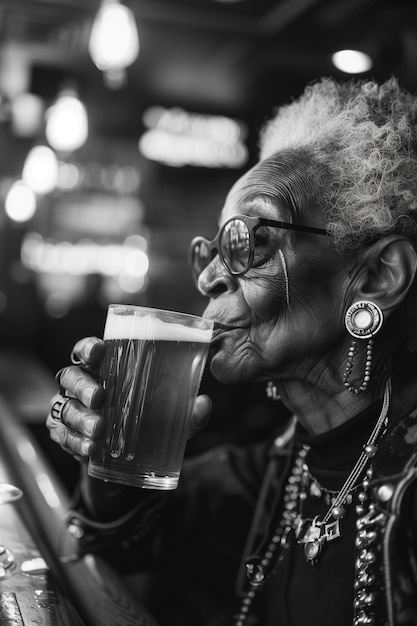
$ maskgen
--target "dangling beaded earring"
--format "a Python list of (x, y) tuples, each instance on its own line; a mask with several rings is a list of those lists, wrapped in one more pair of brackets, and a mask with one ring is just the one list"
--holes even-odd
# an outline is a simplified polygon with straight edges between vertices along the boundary
[(275, 400), (280, 400), (280, 396), (278, 392), (277, 388), (274, 382), (270, 380), (267, 384), (266, 389), (266, 394), (268, 398), (277, 401)]
[[(372, 338), (381, 328), (383, 321), (383, 314), (379, 306), (369, 301), (358, 301), (349, 307), (345, 316), (345, 324), (348, 331), (353, 336), (348, 354), (347, 364), (343, 376), (343, 383), (347, 389), (355, 394), (366, 391), (369, 383), (372, 364), (373, 348), (374, 342)], [(368, 340), (366, 351), (366, 358), (364, 375), (360, 386), (356, 387), (351, 384), (350, 379), (358, 346), (356, 339)]]

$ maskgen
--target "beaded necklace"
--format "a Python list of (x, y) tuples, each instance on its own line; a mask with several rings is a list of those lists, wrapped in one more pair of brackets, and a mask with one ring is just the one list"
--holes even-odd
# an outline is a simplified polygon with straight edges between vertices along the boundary
[[(389, 378), (385, 387), (382, 409), (374, 427), (357, 461), (342, 487), (338, 493), (323, 489), (316, 479), (308, 480), (311, 475), (306, 460), (310, 448), (304, 444), (299, 448), (284, 491), (283, 499), (284, 511), (262, 557), (246, 561), (246, 571), (249, 582), (249, 589), (242, 601), (239, 613), (235, 617), (235, 626), (244, 626), (252, 604), (257, 593), (263, 586), (278, 559), (282, 560), (284, 551), (289, 545), (289, 535), (293, 530), (298, 544), (303, 545), (306, 560), (312, 564), (316, 563), (320, 557), (324, 546), (341, 536), (340, 522), (346, 513), (346, 508), (352, 501), (352, 493), (362, 487), (358, 495), (357, 515), (363, 515), (365, 511), (364, 503), (367, 498), (367, 491), (372, 473), (372, 467), (365, 468), (377, 451), (377, 441), (386, 430), (391, 391), (391, 382)], [(312, 519), (305, 519), (302, 514), (303, 502), (307, 495), (308, 484), (311, 492), (311, 488), (327, 492), (330, 502), (329, 508), (321, 520), (319, 515)], [(365, 473), (362, 483), (357, 481)]]

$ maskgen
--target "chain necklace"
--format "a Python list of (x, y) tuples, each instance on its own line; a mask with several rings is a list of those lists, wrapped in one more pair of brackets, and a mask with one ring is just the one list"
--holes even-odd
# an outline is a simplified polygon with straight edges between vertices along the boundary
[[(340, 536), (340, 524), (339, 520), (345, 515), (347, 506), (351, 504), (353, 500), (353, 493), (361, 487), (360, 482), (350, 487), (343, 502), (339, 501), (339, 491), (328, 489), (322, 486), (318, 480), (311, 473), (307, 464), (308, 463), (304, 463), (299, 496), (298, 513), (294, 523), (295, 536), (298, 544), (304, 544), (305, 555), (307, 560), (314, 563), (318, 557), (315, 553), (315, 547), (310, 546), (312, 541), (316, 547), (316, 542), (320, 537), (320, 541), (332, 541)], [(326, 515), (321, 522), (319, 515), (312, 518), (303, 516), (303, 506), (308, 494), (314, 498), (323, 498), (324, 502), (332, 511), (332, 515), (339, 514), (338, 518), (331, 522), (327, 523)], [(322, 535), (320, 526), (325, 522), (325, 530)], [(338, 502), (340, 506), (336, 514), (334, 510)], [(310, 448), (305, 447), (307, 454)], [(309, 558), (310, 552), (314, 558)]]
[[(262, 587), (280, 550), (285, 550), (289, 545), (289, 534), (294, 530), (297, 543), (304, 545), (304, 553), (307, 561), (314, 564), (318, 561), (326, 544), (341, 536), (340, 527), (340, 520), (346, 515), (346, 506), (352, 501), (351, 494), (361, 485), (358, 481), (370, 460), (374, 457), (378, 448), (375, 441), (386, 431), (388, 413), (391, 394), (391, 381), (389, 378), (385, 387), (382, 408), (376, 423), (356, 463), (339, 492), (335, 492), (328, 509), (321, 520), (319, 516), (307, 520), (302, 517), (302, 505), (307, 493), (303, 485), (303, 475), (309, 474), (306, 458), (310, 447), (304, 445), (300, 447), (286, 485), (283, 498), (284, 510), (281, 518), (264, 553), (263, 557), (247, 561), (246, 568), (250, 587), (242, 601), (240, 611), (236, 616), (235, 626), (243, 626), (249, 613), (251, 605), (257, 593)], [(316, 486), (322, 487), (315, 479)], [(371, 476), (371, 468), (366, 475)]]
[[(312, 496), (316, 498), (322, 497), (327, 505), (333, 504), (337, 495), (339, 494), (339, 491), (326, 488), (322, 485), (315, 476), (313, 476), (306, 462), (303, 466), (303, 483), (306, 489), (306, 497), (308, 492)], [(352, 487), (346, 498), (346, 504), (350, 504), (353, 499), (353, 494), (360, 486), (359, 482), (358, 484)]]

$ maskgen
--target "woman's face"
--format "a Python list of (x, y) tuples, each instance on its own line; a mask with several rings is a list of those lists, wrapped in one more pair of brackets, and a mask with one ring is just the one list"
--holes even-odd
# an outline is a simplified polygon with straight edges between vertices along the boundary
[[(346, 256), (336, 253), (330, 237), (282, 230), (278, 228), (263, 227), (257, 231), (256, 263), (244, 276), (236, 277), (229, 274), (217, 255), (199, 276), (199, 289), (211, 299), (204, 314), (217, 322), (211, 355), (211, 370), (217, 379), (226, 383), (239, 383), (258, 380), (306, 378), (312, 370), (320, 370), (322, 357), (345, 335), (343, 323), (348, 286)], [(271, 189), (264, 165), (259, 163), (235, 184), (228, 195), (221, 216), (221, 223), (236, 213), (323, 227), (321, 223), (313, 223), (313, 218), (288, 215), (288, 210), (276, 199), (271, 199)]]

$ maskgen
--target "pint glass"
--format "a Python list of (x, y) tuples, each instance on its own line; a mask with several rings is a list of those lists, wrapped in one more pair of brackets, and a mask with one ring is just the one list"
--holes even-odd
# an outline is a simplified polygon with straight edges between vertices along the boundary
[(190, 426), (193, 405), (198, 392), (207, 357), (214, 323), (207, 319), (187, 314), (135, 306), (114, 304), (109, 306), (104, 333), (105, 353), (101, 369), (101, 382), (106, 392), (103, 412), (105, 424), (93, 455), (90, 459), (88, 471), (90, 476), (118, 483), (145, 488), (167, 490), (175, 489), (178, 483)]

